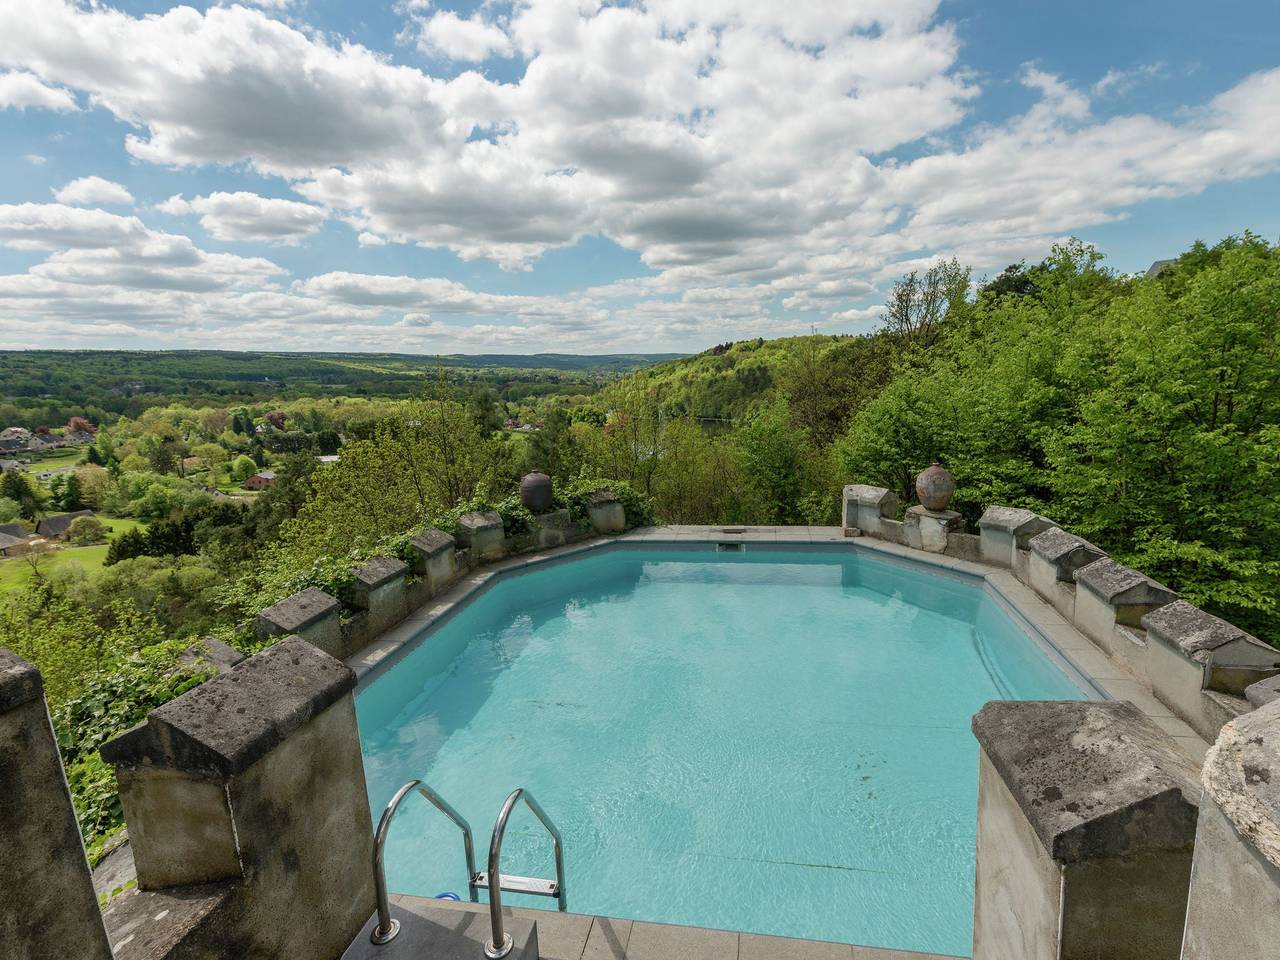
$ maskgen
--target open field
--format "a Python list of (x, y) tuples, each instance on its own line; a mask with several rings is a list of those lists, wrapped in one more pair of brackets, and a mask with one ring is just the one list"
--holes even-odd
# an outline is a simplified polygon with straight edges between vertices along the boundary
[(75, 465), (79, 463), (83, 455), (83, 448), (76, 448), (59, 452), (58, 454), (37, 459), (33, 458), (32, 462), (27, 467), (27, 472), (34, 474), (50, 470), (58, 469)]
[[(60, 549), (43, 561), (41, 569), (46, 574), (67, 565), (79, 565), (89, 572), (101, 569), (105, 560), (108, 549), (107, 543), (84, 547), (73, 547)], [(32, 568), (24, 558), (14, 558), (0, 561), (0, 590), (5, 590), (20, 586), (30, 582), (32, 575)]]
[[(107, 543), (81, 547), (61, 547), (44, 561), (42, 568), (46, 573), (68, 564), (77, 564), (90, 573), (102, 568), (106, 557), (110, 540), (136, 529), (145, 529), (148, 524), (144, 521), (131, 518), (121, 518), (98, 515), (110, 529)], [(0, 591), (23, 585), (31, 581), (32, 572), (30, 564), (22, 557), (0, 560)]]

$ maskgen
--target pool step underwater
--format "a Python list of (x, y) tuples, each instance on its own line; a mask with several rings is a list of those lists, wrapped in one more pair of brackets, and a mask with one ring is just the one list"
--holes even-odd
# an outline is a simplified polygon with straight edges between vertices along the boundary
[[(693, 927), (615, 919), (588, 915), (516, 908), (503, 910), (515, 945), (509, 957), (525, 960), (705, 960), (958, 960), (943, 956)], [(344, 954), (342, 960), (403, 960), (430, 957), (434, 960), (481, 960), (488, 931), (487, 905), (397, 895), (393, 898), (393, 914), (402, 921), (402, 934), (386, 946), (376, 946), (368, 939), (376, 913)]]

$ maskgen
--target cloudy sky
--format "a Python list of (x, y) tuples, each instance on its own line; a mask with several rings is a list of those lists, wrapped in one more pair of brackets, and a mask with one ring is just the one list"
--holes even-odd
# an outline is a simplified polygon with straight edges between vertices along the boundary
[(808, 332), (854, 332), (874, 327), (887, 283), (907, 270), (953, 253), (988, 275), (1071, 234), (1100, 244), (1116, 269), (1135, 271), (1190, 244), (1252, 228), (1275, 240), (1280, 226), (1280, 2), (1227, 0), (705, 0), (519, 0), (512, 2), (266, 0), (250, 5), (0, 0), (0, 347), (207, 347), (431, 353), (696, 351), (723, 340)]

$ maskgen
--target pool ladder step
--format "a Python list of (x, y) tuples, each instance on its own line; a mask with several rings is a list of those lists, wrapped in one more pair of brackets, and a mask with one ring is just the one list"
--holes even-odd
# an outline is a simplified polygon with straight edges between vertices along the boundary
[[(500, 890), (507, 892), (554, 898), (559, 898), (561, 889), (558, 881), (546, 879), (503, 874), (501, 878)], [(477, 889), (489, 889), (489, 872), (481, 871), (473, 877), (470, 885)]]
[[(504, 930), (501, 902), (502, 891), (557, 899), (560, 912), (567, 910), (562, 838), (557, 828), (532, 795), (523, 788), (517, 788), (506, 799), (499, 813), (491, 838), (487, 871), (478, 871), (475, 864), (471, 829), (467, 821), (427, 785), (416, 779), (405, 783), (396, 793), (383, 812), (376, 831), (373, 858), (378, 922), (374, 926), (371, 936), (372, 943), (380, 945), (390, 942), (399, 933), (399, 921), (391, 917), (384, 870), (384, 847), (391, 822), (404, 798), (415, 790), (457, 825), (463, 833), (470, 901), (478, 903), (478, 889), (489, 891), (491, 937), (484, 947), (484, 955), (491, 960), (500, 960), (512, 951), (513, 940)], [(501, 848), (508, 820), (516, 805), (522, 800), (552, 837), (556, 876), (555, 880), (502, 874), (500, 870)], [(497, 887), (491, 885), (491, 877), (498, 877)]]

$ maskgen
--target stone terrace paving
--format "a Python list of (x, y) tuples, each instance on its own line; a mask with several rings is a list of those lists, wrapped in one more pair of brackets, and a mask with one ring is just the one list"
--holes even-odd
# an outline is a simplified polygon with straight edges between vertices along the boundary
[[(403, 931), (384, 947), (369, 943), (373, 923), (372, 832), (352, 696), (360, 678), (389, 666), (426, 627), (448, 616), (500, 578), (589, 551), (660, 542), (717, 549), (729, 544), (806, 544), (816, 549), (864, 551), (977, 582), (1112, 699), (1078, 702), (991, 702), (973, 720), (980, 751), (974, 957), (983, 960), (1074, 958), (1255, 960), (1280, 954), (1280, 653), (1025, 509), (991, 507), (972, 535), (944, 500), (948, 478), (934, 469), (916, 507), (899, 520), (892, 492), (860, 484), (844, 488), (841, 527), (664, 527), (625, 532), (622, 505), (605, 490), (591, 500), (587, 524), (557, 510), (537, 517), (533, 531), (509, 541), (496, 514), (467, 514), (455, 535), (432, 530), (414, 539), (415, 562), (379, 557), (358, 571), (351, 606), (312, 588), (259, 614), (257, 632), (282, 641), (239, 665), (230, 651), (212, 652), (224, 673), (153, 712), (146, 723), (103, 747), (103, 757), (116, 766), (132, 842), (102, 869), (120, 881), (131, 853), (140, 885), (98, 912), (35, 669), (0, 650), (0, 767), (7, 789), (0, 820), (9, 866), (0, 876), (0, 938), (4, 958), (313, 958), (479, 957), (488, 932), (486, 906), (395, 897), (391, 908)], [(823, 958), (905, 960), (917, 954), (537, 911), (505, 910), (514, 956), (527, 958)]]

